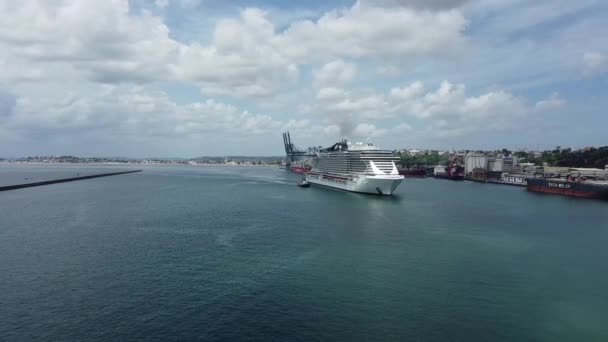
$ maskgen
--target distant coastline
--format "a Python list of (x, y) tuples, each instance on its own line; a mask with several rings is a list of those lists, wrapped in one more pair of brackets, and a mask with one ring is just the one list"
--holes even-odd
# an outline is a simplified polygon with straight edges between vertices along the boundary
[(282, 158), (258, 159), (251, 158), (246, 160), (225, 158), (223, 160), (209, 159), (168, 160), (160, 159), (122, 159), (88, 158), (67, 159), (57, 158), (30, 158), (8, 159), (0, 159), (0, 164), (32, 164), (30, 165), (42, 164), (63, 165), (61, 164), (72, 165), (84, 164), (91, 165), (179, 165), (200, 166), (282, 166), (284, 162)]
[(22, 162), (4, 161), (0, 161), (0, 165), (4, 164), (17, 165), (107, 165), (140, 166), (144, 165), (157, 166), (165, 166), (176, 165), (193, 166), (208, 167), (206, 166), (215, 167), (227, 166), (236, 167), (285, 167), (281, 164), (250, 164), (244, 163), (240, 164), (218, 163), (203, 163), (197, 164), (175, 163), (134, 163), (136, 162), (118, 163), (109, 162), (103, 163), (104, 162), (78, 163), (67, 162), (61, 163), (54, 163), (32, 162)]

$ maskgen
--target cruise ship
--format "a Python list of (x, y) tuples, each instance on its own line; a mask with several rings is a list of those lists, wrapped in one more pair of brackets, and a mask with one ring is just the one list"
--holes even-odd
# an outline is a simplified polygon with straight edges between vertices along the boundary
[(404, 178), (398, 171), (394, 161), (398, 159), (391, 151), (378, 149), (372, 143), (350, 143), (345, 140), (335, 144), (329, 148), (320, 150), (316, 153), (311, 170), (306, 174), (306, 179), (309, 183), (354, 192), (383, 195), (392, 195)]

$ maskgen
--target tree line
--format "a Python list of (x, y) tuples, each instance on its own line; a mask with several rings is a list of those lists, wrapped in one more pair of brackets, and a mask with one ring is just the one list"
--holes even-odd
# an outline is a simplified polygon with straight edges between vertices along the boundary
[[(559, 145), (553, 150), (549, 151), (545, 151), (539, 156), (532, 153), (522, 151), (512, 152), (508, 149), (496, 150), (493, 154), (501, 154), (506, 156), (513, 155), (518, 157), (520, 162), (529, 162), (540, 166), (544, 165), (564, 167), (574, 167), (597, 168), (603, 169), (608, 163), (608, 146), (596, 148), (589, 148), (574, 151), (570, 148), (562, 149)], [(448, 153), (440, 155), (437, 151), (427, 151), (427, 152), (415, 155), (398, 152), (401, 165), (405, 167), (410, 167), (440, 165), (445, 165), (449, 163), (450, 159)], [(478, 153), (484, 153), (481, 151), (475, 151)]]
[(550, 166), (569, 167), (574, 167), (597, 168), (603, 169), (608, 163), (608, 146), (596, 148), (588, 148), (581, 150), (572, 151), (570, 148), (562, 149), (559, 147), (551, 151), (545, 151), (539, 156), (524, 152), (516, 152), (513, 154), (521, 158), (521, 162), (529, 162), (538, 165), (544, 165), (545, 163)]
[(411, 155), (404, 153), (398, 152), (399, 156), (401, 165), (405, 167), (414, 167), (434, 165), (443, 165), (448, 164), (449, 158), (447, 154), (439, 155), (438, 151), (428, 151), (423, 154)]

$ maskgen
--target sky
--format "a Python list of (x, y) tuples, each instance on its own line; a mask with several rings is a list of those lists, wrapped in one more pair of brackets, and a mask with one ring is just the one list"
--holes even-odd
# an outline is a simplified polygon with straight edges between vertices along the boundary
[(468, 149), (580, 147), (608, 145), (608, 0), (388, 0), (328, 1), (234, 0), (0, 0), (0, 156), (55, 155), (146, 157), (193, 157), (209, 155), (282, 155), (282, 131), (290, 131), (293, 142), (300, 147), (328, 145), (342, 138), (358, 141), (371, 141), (383, 148)]

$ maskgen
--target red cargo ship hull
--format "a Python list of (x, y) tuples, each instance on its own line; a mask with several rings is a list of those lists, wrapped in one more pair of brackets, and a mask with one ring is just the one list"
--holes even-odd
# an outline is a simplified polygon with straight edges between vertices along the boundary
[(310, 172), (310, 167), (300, 166), (292, 166), (291, 165), (290, 170), (295, 173), (302, 174), (307, 173), (309, 170)]
[(451, 180), (456, 181), (463, 181), (464, 179), (464, 175), (459, 174), (457, 175), (439, 174), (438, 174), (434, 176), (436, 177), (435, 178)]
[(597, 185), (566, 181), (555, 181), (543, 179), (528, 179), (527, 186), (527, 191), (564, 195), (574, 197), (587, 198), (608, 199), (608, 186), (601, 186)]
[(601, 198), (601, 196), (594, 192), (568, 189), (564, 189), (550, 188), (544, 186), (530, 185), (527, 188), (528, 191), (546, 193), (564, 195), (573, 197), (588, 198)]
[(424, 169), (398, 169), (399, 174), (404, 176), (407, 177), (425, 177), (426, 175), (426, 170)]

